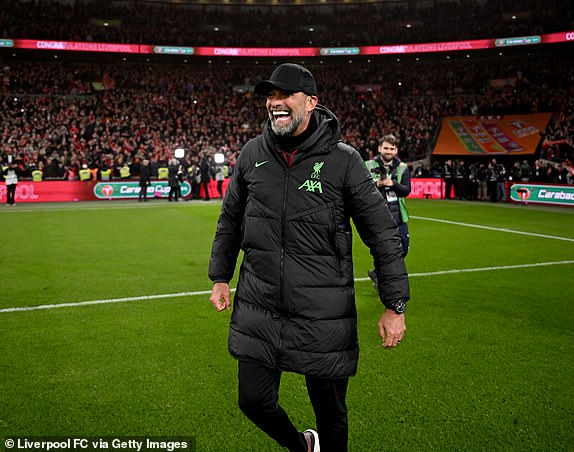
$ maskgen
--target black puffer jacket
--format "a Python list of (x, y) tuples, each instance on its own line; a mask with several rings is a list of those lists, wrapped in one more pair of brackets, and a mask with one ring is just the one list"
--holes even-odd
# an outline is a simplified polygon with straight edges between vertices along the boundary
[(409, 298), (408, 279), (396, 226), (360, 156), (354, 149), (342, 143), (339, 122), (331, 112), (320, 105), (313, 111), (319, 127), (291, 156), (291, 164), (286, 160), (268, 124), (264, 134), (248, 142), (241, 151), (223, 205), (212, 250), (209, 275), (213, 281), (231, 281), (240, 249), (245, 251), (235, 295), (229, 335), (229, 352), (237, 359), (254, 360), (273, 368), (321, 377), (346, 377), (355, 375), (359, 352), (357, 336), (352, 257), (352, 218), (362, 239), (371, 250), (379, 276), (383, 302)]

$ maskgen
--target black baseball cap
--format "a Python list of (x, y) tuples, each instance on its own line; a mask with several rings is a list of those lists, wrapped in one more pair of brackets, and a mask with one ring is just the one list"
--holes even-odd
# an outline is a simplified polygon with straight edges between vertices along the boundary
[(273, 72), (269, 80), (264, 80), (258, 83), (255, 87), (255, 93), (262, 96), (267, 96), (275, 87), (286, 92), (303, 92), (308, 95), (317, 96), (317, 88), (314, 77), (308, 69), (300, 65), (292, 63), (285, 63), (278, 66)]

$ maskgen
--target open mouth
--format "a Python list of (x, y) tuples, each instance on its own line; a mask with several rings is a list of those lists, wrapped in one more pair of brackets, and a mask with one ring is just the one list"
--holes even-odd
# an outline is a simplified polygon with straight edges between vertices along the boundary
[(279, 123), (282, 122), (287, 122), (291, 118), (291, 114), (289, 111), (281, 110), (276, 110), (271, 112), (272, 116), (275, 121)]

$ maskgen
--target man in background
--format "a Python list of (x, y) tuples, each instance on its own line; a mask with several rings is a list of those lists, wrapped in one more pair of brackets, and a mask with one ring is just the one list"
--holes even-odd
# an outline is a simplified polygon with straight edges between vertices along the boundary
[(139, 193), (139, 200), (140, 202), (144, 201), (148, 202), (147, 195), (147, 190), (151, 182), (151, 168), (149, 164), (149, 160), (144, 158), (140, 164), (139, 179), (140, 192)]
[(6, 188), (7, 197), (6, 201), (6, 205), (13, 206), (15, 205), (15, 197), (18, 181), (18, 169), (16, 165), (10, 160), (7, 165), (3, 169), (3, 174), (5, 182)]
[(444, 163), (441, 169), (441, 174), (445, 184), (445, 199), (451, 199), (451, 195), (454, 183), (454, 167), (451, 159), (447, 159)]
[[(403, 162), (397, 157), (398, 153), (397, 139), (393, 134), (384, 135), (378, 147), (378, 155), (372, 160), (367, 162), (367, 167), (370, 171), (377, 188), (383, 196), (399, 230), (404, 258), (408, 254), (410, 243), (410, 236), (408, 226), (408, 213), (405, 198), (411, 193), (411, 179), (409, 170), (407, 164)], [(371, 269), (368, 274), (376, 288), (378, 289), (378, 281), (375, 269)]]

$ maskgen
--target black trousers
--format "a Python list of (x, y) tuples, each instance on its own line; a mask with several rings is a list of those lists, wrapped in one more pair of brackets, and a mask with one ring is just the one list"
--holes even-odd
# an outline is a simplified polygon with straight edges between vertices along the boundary
[(7, 204), (11, 205), (15, 203), (15, 194), (17, 186), (17, 184), (9, 184), (11, 185), (6, 185), (7, 195)]
[(138, 200), (143, 200), (141, 199), (147, 200), (147, 192), (148, 184), (145, 182), (140, 182), (139, 187), (140, 185), (140, 190), (138, 198), (140, 199)]
[[(292, 423), (288, 416), (278, 403), (278, 394), (282, 372), (263, 366), (258, 363), (247, 361), (239, 361), (239, 406), (243, 413), (258, 427), (282, 446), (294, 452), (307, 450), (304, 437)], [(346, 402), (346, 395), (349, 378), (335, 379), (319, 378), (306, 376), (306, 386), (314, 410), (321, 449), (322, 452), (346, 452), (348, 440), (348, 420)]]
[(209, 181), (205, 182), (201, 181), (203, 182), (201, 183), (203, 187), (205, 192), (205, 196), (204, 199), (206, 200), (210, 200), (209, 187)]
[(179, 190), (177, 186), (170, 185), (170, 191), (168, 196), (168, 200), (171, 201), (173, 197), (174, 199), (175, 197), (175, 201), (178, 201), (179, 197)]

